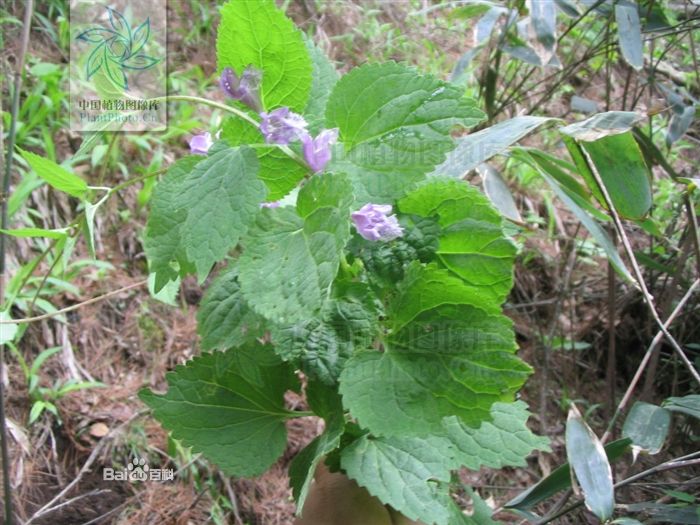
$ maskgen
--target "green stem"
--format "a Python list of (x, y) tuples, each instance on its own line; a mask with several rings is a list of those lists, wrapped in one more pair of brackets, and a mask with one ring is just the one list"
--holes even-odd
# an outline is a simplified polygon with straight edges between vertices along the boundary
[[(163, 97), (159, 97), (151, 100), (180, 101), (184, 101), (198, 103), (210, 106), (235, 115), (243, 119), (252, 125), (257, 129), (260, 123), (246, 113), (234, 107), (204, 98), (185, 95), (170, 95)], [(277, 145), (278, 148), (302, 166), (307, 167), (307, 163), (286, 145)]]
[(258, 127), (258, 122), (244, 112), (234, 107), (204, 98), (185, 95), (167, 95), (169, 96), (159, 97), (151, 100), (178, 101), (182, 101), (193, 102), (210, 106), (235, 115), (245, 120), (256, 127)]

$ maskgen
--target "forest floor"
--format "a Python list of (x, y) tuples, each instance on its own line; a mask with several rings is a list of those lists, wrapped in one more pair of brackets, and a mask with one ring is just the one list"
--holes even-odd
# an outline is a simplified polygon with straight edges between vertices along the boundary
[[(199, 352), (195, 316), (203, 290), (194, 279), (185, 279), (175, 307), (156, 301), (143, 286), (72, 312), (61, 322), (48, 320), (30, 325), (19, 349), (29, 362), (47, 347), (61, 348), (41, 369), (41, 385), (72, 379), (101, 381), (104, 387), (76, 391), (57, 401), (58, 416), (45, 412), (34, 424), (26, 424), (32, 407), (24, 374), (17, 360), (9, 356), (7, 413), (10, 420), (12, 471), (18, 513), (24, 521), (35, 515), (33, 523), (51, 525), (101, 523), (149, 525), (217, 523), (290, 525), (294, 509), (286, 472), (290, 459), (320, 432), (319, 421), (313, 417), (289, 422), (290, 444), (282, 459), (267, 474), (251, 480), (232, 480), (170, 439), (136, 396), (143, 386), (164, 390), (166, 372)], [(526, 468), (461, 472), (464, 483), (473, 487), (495, 509), (566, 460), (563, 441), (567, 402), (574, 399), (590, 412), (589, 421), (601, 431), (614, 406), (611, 402), (627, 385), (653, 333), (639, 294), (621, 287), (610, 308), (607, 262), (595, 252), (588, 252), (577, 237), (579, 222), (561, 206), (548, 207), (536, 190), (516, 192), (521, 209), (552, 217), (553, 232), (545, 227), (528, 232), (517, 263), (514, 289), (504, 309), (514, 321), (522, 358), (536, 369), (521, 394), (532, 410), (531, 429), (550, 438), (552, 452), (533, 455)], [(294, 3), (288, 12), (303, 29), (314, 28), (316, 40), (343, 71), (367, 60), (404, 59), (445, 78), (470, 43), (470, 34), (436, 17), (421, 25), (412, 20), (408, 2), (383, 3), (376, 11), (350, 3), (318, 13), (313, 2)], [(139, 187), (130, 187), (101, 210), (96, 223), (97, 259), (110, 263), (100, 267), (86, 262), (68, 287), (60, 288), (48, 299), (58, 309), (144, 280), (147, 265), (140, 240), (145, 222)], [(180, 71), (195, 63), (202, 71), (203, 96), (219, 98), (215, 81), (215, 32), (210, 28), (187, 34), (189, 21), (202, 15), (191, 3), (181, 2), (169, 11), (171, 36), (169, 44), (171, 70)], [(125, 467), (134, 457), (145, 459), (151, 468), (174, 469), (175, 481), (134, 483), (102, 480), (103, 467)], [(51, 195), (44, 189), (36, 191), (29, 205), (54, 218), (57, 228), (75, 215), (69, 203)], [(66, 65), (66, 52), (39, 28), (30, 43), (30, 54), (41, 62)], [(646, 386), (644, 397), (654, 402), (674, 393), (674, 364), (663, 359), (655, 381)], [(149, 158), (129, 141), (120, 141), (116, 150), (128, 173)], [(80, 141), (60, 126), (52, 134), (59, 162), (75, 152)], [(614, 381), (605, 381), (610, 320), (614, 324), (618, 358)], [(18, 241), (11, 262), (15, 269), (35, 255), (30, 242)], [(165, 164), (187, 151), (184, 134), (169, 144), (164, 154)], [(112, 164), (99, 175), (109, 186), (123, 180), (124, 174)], [(560, 100), (553, 100), (543, 114), (567, 118), (568, 109)], [(76, 260), (89, 261), (88, 249), (81, 239), (73, 252)], [(660, 460), (641, 457), (633, 467), (615, 467), (638, 471)], [(561, 343), (555, 348), (545, 348), (541, 342), (554, 333)], [(73, 482), (77, 482), (46, 512), (42, 508)], [(12, 57), (14, 41), (8, 30), (3, 53)], [(646, 235), (635, 231), (634, 242), (640, 247), (647, 245)], [(679, 431), (664, 454), (671, 454), (684, 433)], [(572, 514), (570, 523), (586, 523), (586, 513)], [(95, 181), (99, 171), (86, 166), (84, 176)], [(499, 513), (502, 522), (520, 522), (513, 514)], [(197, 117), (205, 128), (211, 115), (198, 111)], [(587, 89), (594, 92), (604, 78), (591, 81)], [(628, 498), (645, 488), (626, 489)], [(515, 105), (505, 113), (514, 116), (521, 108)], [(290, 396), (287, 402), (294, 407), (302, 401)], [(42, 265), (35, 274), (40, 277), (48, 268)], [(660, 381), (669, 387), (656, 389)]]

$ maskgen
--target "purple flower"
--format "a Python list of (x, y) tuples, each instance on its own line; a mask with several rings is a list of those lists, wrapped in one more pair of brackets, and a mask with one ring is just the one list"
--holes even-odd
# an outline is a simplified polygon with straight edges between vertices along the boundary
[(392, 209), (392, 205), (366, 204), (359, 210), (351, 214), (351, 217), (359, 234), (366, 239), (372, 241), (389, 241), (402, 236), (404, 232), (395, 215), (391, 215)]
[(192, 154), (206, 155), (209, 149), (213, 143), (210, 133), (206, 132), (206, 133), (198, 135), (193, 136), (189, 141), (190, 150)]
[(286, 145), (295, 139), (299, 139), (308, 134), (306, 130), (307, 123), (301, 115), (290, 111), (288, 107), (281, 107), (269, 113), (263, 112), (260, 113), (262, 120), (260, 124), (260, 130), (264, 136), (267, 143), (273, 143), (282, 145)]
[(336, 143), (338, 136), (338, 128), (323, 130), (316, 138), (312, 138), (309, 134), (302, 135), (303, 148), (304, 156), (307, 163), (312, 170), (317, 173), (323, 170), (331, 158), (331, 146)]
[(229, 97), (239, 100), (256, 111), (260, 111), (261, 107), (260, 98), (260, 87), (262, 76), (261, 72), (250, 64), (243, 72), (240, 80), (232, 68), (224, 68), (220, 78), (220, 87), (225, 94)]
[(261, 208), (277, 208), (281, 205), (280, 201), (270, 201), (268, 202), (261, 202), (260, 205)]

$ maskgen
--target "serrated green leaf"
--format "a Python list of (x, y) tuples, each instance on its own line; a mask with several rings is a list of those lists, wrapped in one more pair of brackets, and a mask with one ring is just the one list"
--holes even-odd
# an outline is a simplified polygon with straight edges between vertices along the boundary
[(361, 259), (372, 283), (387, 289), (394, 289), (396, 283), (404, 278), (406, 268), (414, 261), (429, 262), (435, 259), (435, 253), (438, 248), (441, 229), (436, 217), (422, 217), (415, 215), (407, 216), (400, 216), (400, 222), (404, 232), (403, 236), (390, 242), (369, 242), (365, 240), (360, 240), (351, 247), (351, 253)]
[(167, 374), (169, 388), (166, 394), (158, 395), (144, 388), (139, 394), (140, 399), (150, 407), (161, 424), (186, 446), (191, 446), (194, 452), (200, 452), (229, 475), (254, 476), (263, 473), (282, 453), (286, 445), (285, 421), (293, 415), (284, 408), (284, 392), (297, 388), (296, 378), (291, 369), (280, 361), (269, 346), (249, 345), (226, 352), (216, 352), (197, 357)]
[(344, 175), (340, 174), (336, 174), (326, 173), (327, 174), (314, 176), (307, 182), (299, 193), (297, 199), (297, 212), (303, 218), (307, 218), (320, 209), (326, 207), (333, 207), (342, 210), (349, 210), (353, 202), (352, 188)]
[(455, 126), (471, 127), (485, 117), (473, 100), (463, 97), (463, 92), (459, 88), (428, 75), (421, 75), (411, 68), (390, 62), (362, 66), (345, 75), (335, 86), (327, 105), (326, 120), (328, 127), (339, 127), (342, 144), (334, 153), (333, 166), (339, 171), (346, 171), (351, 178), (360, 203), (373, 202), (389, 202), (400, 196), (413, 184), (420, 180), (439, 163), (455, 145), (450, 133)]
[[(512, 286), (512, 270), (516, 249), (512, 242), (503, 235), (501, 216), (477, 189), (464, 182), (450, 179), (435, 178), (411, 192), (399, 201), (399, 208), (402, 212), (425, 216), (437, 215), (442, 229), (436, 254), (443, 265), (465, 281), (467, 285), (479, 287), (481, 297), (491, 296), (492, 307), (498, 306), (504, 301)], [(488, 306), (478, 304), (484, 308)]]
[(500, 313), (500, 296), (490, 288), (468, 284), (445, 269), (440, 269), (433, 263), (426, 266), (414, 262), (407, 269), (405, 278), (397, 284), (397, 293), (390, 303), (388, 309), (388, 315), (392, 326), (396, 331), (409, 323), (417, 316), (423, 312), (444, 305), (470, 305), (483, 310), (490, 314), (496, 315)]
[(258, 173), (258, 178), (264, 182), (268, 190), (267, 199), (271, 201), (279, 200), (295, 188), (304, 177), (309, 174), (309, 168), (293, 159), (286, 153), (276, 146), (265, 145), (265, 141), (259, 129), (248, 122), (238, 118), (227, 118), (222, 127), (221, 138), (231, 145), (235, 146), (247, 144), (252, 146), (257, 155), (259, 164)]
[(310, 94), (306, 107), (304, 111), (304, 115), (309, 125), (309, 129), (314, 136), (324, 127), (326, 106), (332, 90), (339, 78), (339, 75), (332, 63), (321, 49), (316, 45), (310, 37), (305, 37), (305, 41), (312, 63), (312, 82)]
[(513, 393), (523, 384), (531, 369), (514, 355), (516, 348), (510, 320), (502, 315), (488, 313), (476, 307), (461, 304), (457, 306), (445, 306), (426, 311), (392, 337), (383, 353), (372, 351), (357, 353), (349, 360), (340, 378), (340, 389), (344, 404), (358, 421), (376, 435), (386, 436), (409, 435), (418, 436), (442, 432), (443, 417), (456, 416), (467, 425), (476, 427), (491, 417), (490, 410), (494, 402), (511, 400)]
[(365, 488), (373, 495), (411, 519), (418, 519), (426, 523), (444, 525), (448, 524), (451, 513), (449, 506), (451, 502), (448, 489), (450, 472), (446, 464), (443, 452), (446, 445), (442, 443), (435, 444), (442, 438), (376, 438), (364, 435), (343, 449), (341, 455), (341, 465), (349, 477)]
[(285, 325), (272, 328), (271, 337), (276, 351), (284, 360), (296, 363), (307, 376), (327, 385), (335, 385), (345, 363), (355, 348), (365, 348), (371, 344), (376, 327), (376, 313), (361, 302), (347, 298), (328, 301), (319, 318), (306, 320), (292, 325)]
[(268, 110), (281, 106), (287, 106), (300, 113), (306, 105), (312, 81), (312, 63), (301, 33), (275, 4), (272, 0), (260, 0), (255, 2), (234, 0), (226, 3), (221, 9), (221, 22), (218, 29), (217, 44), (217, 62), (219, 71), (226, 67), (231, 67), (240, 75), (246, 66), (252, 65), (263, 70), (261, 96), (264, 109)]
[(21, 155), (27, 162), (35, 173), (55, 189), (80, 199), (84, 197), (88, 189), (87, 183), (82, 179), (49, 159), (21, 149), (17, 148)]
[[(184, 180), (194, 168), (203, 158), (195, 155), (182, 158), (171, 166), (163, 178), (154, 188), (150, 204), (150, 210), (144, 236), (144, 247), (149, 263), (149, 271), (155, 274), (154, 292), (159, 292), (168, 282), (176, 279), (178, 275), (188, 273), (192, 266), (188, 260), (181, 239), (181, 229), (187, 215), (187, 209), (175, 207), (175, 200), (181, 192)], [(172, 266), (173, 261), (179, 265), (179, 271)]]
[(623, 425), (622, 436), (631, 438), (633, 443), (633, 452), (635, 456), (638, 451), (642, 450), (652, 455), (657, 454), (661, 450), (669, 431), (671, 416), (669, 411), (653, 404), (642, 402), (635, 402)]
[(259, 205), (266, 197), (266, 190), (263, 183), (257, 178), (258, 162), (255, 152), (246, 146), (236, 148), (221, 148), (196, 165), (183, 181), (179, 193), (172, 199), (175, 209), (186, 209), (186, 217), (180, 230), (181, 242), (188, 260), (195, 266), (200, 282), (204, 280), (215, 263), (223, 259), (229, 250), (237, 245), (241, 235), (245, 233), (259, 211)]
[(590, 428), (583, 420), (576, 407), (572, 405), (567, 419), (566, 432), (566, 443), (567, 457), (583, 492), (586, 507), (602, 521), (608, 520), (613, 514), (615, 502), (611, 468), (604, 449), (600, 441)]
[(550, 451), (548, 438), (535, 435), (526, 425), (530, 414), (524, 401), (517, 401), (513, 403), (494, 403), (490, 410), (493, 421), (486, 421), (477, 429), (465, 425), (455, 417), (447, 418), (444, 423), (447, 434), (454, 447), (455, 467), (464, 466), (477, 472), (483, 465), (490, 468), (500, 468), (508, 466), (526, 466), (526, 458), (534, 450)]
[[(350, 186), (344, 176), (332, 174), (313, 177), (300, 192), (299, 199), (305, 203), (307, 193), (314, 193), (321, 187), (326, 188), (327, 195), (317, 194), (311, 199), (323, 204), (318, 207), (302, 205), (303, 217), (290, 208), (263, 209), (254, 225), (242, 241), (244, 249), (239, 262), (241, 287), (244, 296), (253, 309), (265, 317), (281, 324), (290, 324), (317, 316), (329, 295), (331, 284), (337, 273), (340, 262), (340, 253), (349, 237), (349, 204)], [(335, 206), (325, 205), (335, 201)]]
[(270, 331), (275, 350), (284, 360), (299, 364), (300, 369), (310, 377), (327, 384), (334, 384), (352, 350), (352, 346), (346, 341), (340, 338), (331, 325), (320, 319), (311, 319), (295, 324), (275, 327)]
[(237, 269), (233, 268), (220, 274), (207, 290), (197, 313), (197, 330), (201, 338), (202, 349), (207, 350), (219, 349), (223, 350), (240, 346), (264, 335), (264, 320), (249, 308), (240, 291)]
[[(366, 436), (359, 439), (342, 452), (341, 461), (349, 476), (354, 477), (373, 494), (409, 517), (422, 519), (425, 523), (431, 523), (448, 510), (449, 524), (461, 523), (470, 525), (495, 523), (489, 519), (492, 511), (487, 505), (480, 506), (478, 515), (466, 516), (445, 497), (444, 487), (434, 481), (448, 481), (448, 472), (464, 465), (473, 470), (478, 470), (483, 466), (494, 468), (525, 465), (525, 458), (533, 449), (548, 450), (547, 439), (533, 435), (526, 426), (529, 414), (523, 401), (509, 404), (495, 403), (491, 410), (494, 417), (494, 422), (484, 422), (479, 429), (469, 428), (458, 422), (456, 418), (446, 418), (445, 423), (446, 433), (442, 436), (432, 436), (428, 438), (379, 438)], [(475, 494), (474, 504), (484, 504)], [(348, 465), (355, 470), (351, 473), (348, 469)], [(430, 515), (436, 509), (439, 514)], [(396, 470), (407, 471), (397, 474)]]

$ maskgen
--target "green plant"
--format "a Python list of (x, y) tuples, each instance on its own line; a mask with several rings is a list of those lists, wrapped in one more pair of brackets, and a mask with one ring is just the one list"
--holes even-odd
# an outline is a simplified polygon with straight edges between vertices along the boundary
[(61, 351), (61, 347), (54, 347), (43, 350), (31, 363), (27, 362), (14, 344), (9, 342), (8, 346), (15, 357), (23, 373), (27, 386), (28, 395), (32, 406), (29, 415), (28, 424), (34, 424), (45, 411), (51, 413), (60, 424), (61, 420), (56, 404), (64, 397), (73, 392), (86, 389), (104, 387), (102, 383), (94, 381), (79, 381), (74, 379), (62, 380), (56, 379), (51, 387), (41, 386), (41, 370), (48, 359)]
[[(695, 101), (687, 91), (667, 93), (656, 80), (647, 86), (636, 71), (664, 60), (669, 51), (652, 45), (646, 58), (642, 35), (679, 22), (653, 3), (512, 1), (503, 6), (478, 1), (458, 8), (454, 19), (480, 18), (476, 45), (454, 70), (452, 84), (394, 62), (358, 66), (342, 77), (310, 40), (299, 34), (270, 1), (226, 3), (218, 43), (218, 67), (227, 104), (182, 94), (168, 97), (180, 102), (169, 137), (178, 137), (197, 127), (207, 131), (191, 138), (191, 155), (170, 164), (160, 182), (153, 175), (168, 165), (165, 142), (146, 136), (125, 138), (151, 166), (135, 169), (144, 185), (138, 203), (149, 211), (143, 241), (149, 262), (149, 290), (172, 303), (182, 278), (193, 273), (208, 287), (197, 317), (204, 352), (168, 375), (169, 390), (162, 395), (145, 390), (140, 395), (174, 436), (233, 475), (257, 475), (278, 458), (285, 444), (285, 420), (313, 415), (325, 419), (325, 430), (294, 460), (290, 474), (300, 512), (319, 464), (357, 480), (382, 502), (427, 523), (490, 523), (488, 516), (463, 517), (449, 496), (462, 489), (452, 471), (522, 464), (526, 454), (547, 445), (528, 430), (526, 405), (512, 400), (530, 370), (516, 358), (512, 328), (500, 309), (511, 288), (513, 262), (523, 226), (547, 224), (549, 238), (565, 245), (560, 289), (555, 291), (552, 329), (539, 332), (545, 377), (552, 348), (585, 349), (578, 337), (555, 330), (575, 264), (585, 263), (589, 271), (606, 256), (611, 304), (618, 288), (640, 292), (651, 327), (659, 330), (601, 439), (591, 429), (601, 422), (602, 405), (564, 387), (563, 409), (572, 404), (569, 395), (589, 407), (583, 416), (571, 408), (566, 433), (568, 462), (507, 506), (543, 524), (585, 503), (603, 521), (613, 520), (615, 497), (610, 462), (630, 447), (641, 447), (650, 434), (623, 427), (625, 438), (604, 446), (662, 337), (674, 354), (664, 356), (684, 382), (699, 381), (691, 350), (669, 327), (694, 291), (698, 253), (695, 180), (674, 167), (688, 152)], [(608, 110), (564, 127), (547, 116), (523, 115), (488, 126), (516, 106), (533, 113), (556, 94), (575, 95), (577, 82), (589, 83), (616, 70), (627, 76), (620, 102), (606, 79), (605, 100), (593, 105)], [(80, 200), (86, 213), (79, 220), (89, 242), (94, 211), (118, 189), (87, 185), (68, 168), (23, 152), (29, 167), (51, 186)], [(383, 20), (381, 10), (363, 6), (363, 23), (341, 38), (361, 45), (382, 59), (414, 55), (415, 42), (402, 33), (413, 21), (398, 27)], [(534, 208), (525, 224), (495, 162), (498, 155), (506, 158), (504, 174), (513, 175), (530, 194), (541, 193), (542, 218)], [(571, 485), (571, 472), (579, 480), (584, 495), (570, 507), (538, 517), (531, 508)], [(92, 148), (91, 163), (128, 172), (114, 140)], [(204, 91), (211, 82), (197, 69), (171, 79), (172, 91)], [(659, 274), (673, 292), (688, 291), (673, 312), (660, 306), (652, 285)], [(38, 235), (66, 243), (76, 236), (79, 224), (48, 231), (32, 223), (16, 236)], [(663, 92), (670, 108), (643, 114), (636, 105), (648, 91)], [(287, 389), (303, 394), (310, 410), (290, 410), (283, 402)], [(572, 235), (556, 219), (563, 205), (578, 223)], [(476, 168), (488, 199), (462, 179)], [(515, 145), (539, 129), (542, 141), (537, 148)], [(660, 511), (650, 502), (646, 508), (618, 507), (617, 512)], [(438, 5), (412, 14), (414, 21), (446, 6)], [(544, 67), (565, 57), (561, 68), (547, 75)], [(420, 59), (441, 71), (445, 58)], [(199, 104), (214, 108), (210, 118), (199, 116)], [(481, 96), (487, 121), (475, 101), (464, 94)], [(555, 4), (566, 14), (566, 26), (559, 25)], [(37, 281), (19, 276), (15, 290)], [(694, 412), (694, 400), (683, 399), (684, 410)], [(632, 230), (649, 244), (631, 242)], [(693, 503), (676, 490), (679, 503)], [(638, 417), (636, 404), (626, 421)], [(606, 409), (616, 403), (614, 388)], [(677, 23), (685, 31), (693, 20)]]

